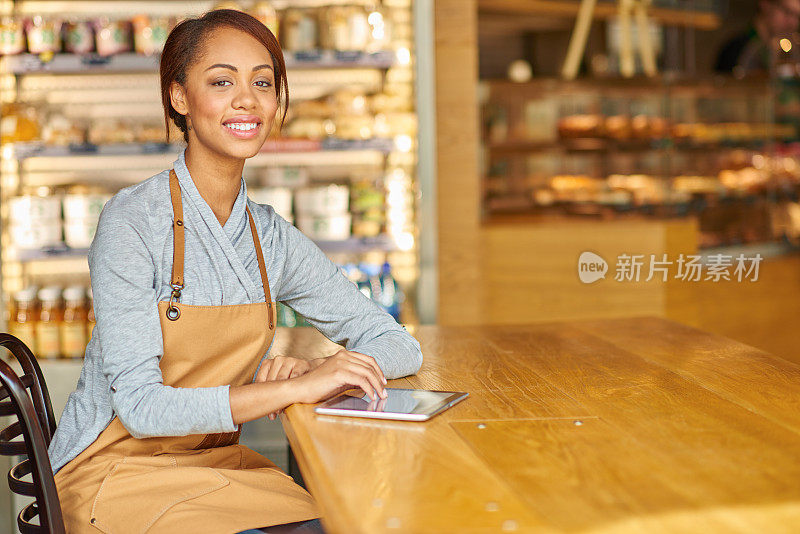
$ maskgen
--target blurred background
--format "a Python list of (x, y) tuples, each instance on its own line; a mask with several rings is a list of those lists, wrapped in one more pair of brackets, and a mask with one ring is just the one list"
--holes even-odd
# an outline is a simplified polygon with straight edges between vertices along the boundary
[[(0, 292), (4, 311), (0, 328), (26, 340), (43, 363), (57, 413), (75, 384), (93, 321), (86, 256), (101, 208), (114, 192), (169, 167), (183, 147), (174, 131), (166, 143), (157, 74), (160, 49), (171, 28), (183, 18), (221, 7), (245, 10), (275, 31), (286, 55), (291, 99), (286, 124), (244, 168), (251, 199), (269, 204), (320, 246), (358, 288), (413, 332), (418, 324), (467, 325), (522, 323), (649, 315), (664, 317), (735, 339), (799, 363), (796, 326), (800, 303), (800, 36), (800, 0), (612, 0), (243, 0), (232, 2), (163, 0), (0, 0)], [(243, 441), (291, 472), (291, 460), (279, 422), (246, 426)], [(609, 264), (605, 279), (586, 285), (578, 279), (578, 257), (589, 250)], [(639, 279), (614, 279), (620, 255), (641, 255), (644, 263)], [(677, 276), (681, 254), (706, 268), (698, 281)], [(757, 275), (738, 280), (734, 271), (736, 257), (759, 258)], [(280, 327), (307, 325), (303, 317), (281, 304)], [(729, 258), (729, 279), (706, 279), (709, 267)], [(668, 261), (669, 275), (648, 278), (649, 260)], [(10, 523), (18, 503), (0, 498), (0, 510)]]

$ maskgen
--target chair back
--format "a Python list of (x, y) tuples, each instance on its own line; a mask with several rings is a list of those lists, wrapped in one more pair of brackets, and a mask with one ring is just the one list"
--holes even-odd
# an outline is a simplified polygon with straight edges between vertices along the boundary
[[(64, 534), (65, 530), (55, 482), (48, 454), (48, 447), (55, 431), (56, 425), (49, 394), (39, 365), (31, 351), (21, 340), (7, 333), (0, 333), (0, 347), (5, 347), (21, 365), (23, 375), (19, 376), (7, 362), (0, 360), (0, 416), (10, 416), (14, 418), (12, 423), (0, 431), (0, 455), (9, 456), (25, 455), (25, 459), (10, 470), (8, 474), (9, 487), (13, 493), (32, 497), (36, 500), (22, 510), (16, 520), (22, 534)], [(31, 474), (32, 482), (22, 479)], [(39, 519), (38, 524), (31, 522), (37, 515)]]

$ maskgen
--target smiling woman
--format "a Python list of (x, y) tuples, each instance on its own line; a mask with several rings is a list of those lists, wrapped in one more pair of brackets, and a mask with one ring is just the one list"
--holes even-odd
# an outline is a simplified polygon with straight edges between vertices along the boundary
[[(230, 98), (232, 88), (239, 84), (253, 85), (261, 90), (252, 96), (265, 105), (264, 112), (272, 110), (268, 117), (268, 127), (264, 126), (259, 116), (226, 119), (231, 123), (251, 120), (249, 126), (255, 129), (254, 124), (262, 126), (263, 138), (259, 149), (270, 130), (275, 116), (275, 107), (279, 105), (283, 108), (281, 118), (281, 127), (286, 115), (288, 104), (288, 83), (282, 51), (274, 35), (259, 21), (240, 12), (232, 10), (215, 10), (198, 19), (189, 19), (180, 24), (172, 31), (163, 51), (160, 66), (161, 90), (162, 103), (165, 110), (165, 121), (168, 133), (171, 119), (183, 133), (185, 141), (189, 141), (190, 120), (187, 116), (188, 112), (186, 90), (187, 86), (200, 87), (188, 80), (190, 65), (196, 64), (201, 57), (208, 65), (196, 70), (195, 74), (202, 77), (210, 91), (191, 96), (197, 101), (207, 102), (210, 98), (216, 102), (225, 103), (226, 94)], [(231, 55), (231, 47), (235, 53), (244, 48), (255, 52), (250, 66), (242, 57)], [(254, 40), (263, 47), (241, 47), (240, 39)], [(243, 68), (241, 72), (237, 66), (226, 62), (230, 57), (237, 57)], [(221, 62), (212, 61), (214, 57), (223, 58)], [(269, 61), (264, 63), (265, 55)]]
[[(276, 39), (259, 21), (239, 11), (219, 10), (179, 23), (166, 41), (161, 64), (162, 99), (167, 125), (171, 119), (181, 130), (188, 145), (171, 168), (119, 192), (104, 207), (88, 257), (97, 324), (87, 349), (81, 380), (69, 398), (49, 451), (68, 532), (181, 532), (228, 533), (261, 527), (266, 532), (321, 532), (315, 499), (268, 459), (238, 444), (241, 423), (276, 414), (295, 402), (315, 403), (357, 386), (373, 399), (385, 398), (386, 376), (396, 378), (416, 372), (422, 363), (420, 345), (389, 315), (359, 291), (314, 244), (268, 206), (250, 202), (242, 175), (245, 160), (260, 152), (282, 106), (285, 117), (288, 92), (284, 61)], [(275, 333), (275, 301), (286, 302), (332, 341), (346, 346), (329, 357), (308, 361), (281, 355), (267, 358)]]

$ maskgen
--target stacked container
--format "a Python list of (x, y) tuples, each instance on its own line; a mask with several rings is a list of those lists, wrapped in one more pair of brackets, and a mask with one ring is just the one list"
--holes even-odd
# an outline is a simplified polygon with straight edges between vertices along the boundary
[(27, 195), (13, 198), (9, 201), (10, 211), (10, 235), (15, 246), (21, 249), (38, 249), (56, 246), (61, 243), (62, 229), (60, 197), (55, 196)]
[(325, 186), (302, 188), (297, 191), (295, 198), (295, 204), (297, 215), (297, 227), (311, 239), (320, 240), (343, 240), (349, 238), (351, 234), (351, 215), (349, 211), (349, 187), (345, 185), (338, 185), (333, 184)]
[(69, 193), (64, 196), (63, 203), (65, 244), (72, 248), (88, 248), (93, 240), (100, 214), (106, 202), (110, 199), (110, 195), (81, 186), (77, 186), (70, 189)]

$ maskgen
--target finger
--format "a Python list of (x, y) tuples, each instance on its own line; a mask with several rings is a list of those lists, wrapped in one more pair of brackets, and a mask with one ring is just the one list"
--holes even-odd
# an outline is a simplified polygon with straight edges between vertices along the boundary
[(281, 369), (285, 364), (282, 359), (280, 360), (273, 360), (270, 370), (267, 377), (267, 381), (275, 381)]
[(387, 382), (383, 373), (380, 367), (377, 363), (374, 358), (364, 354), (350, 351), (350, 354), (361, 361), (365, 362), (373, 368), (377, 373), (381, 381), (386, 385)]
[(296, 366), (292, 366), (289, 362), (281, 367), (280, 371), (276, 375), (275, 380), (284, 380), (289, 378), (293, 371)]
[(256, 378), (256, 382), (263, 382), (267, 380), (267, 377), (272, 364), (272, 360), (265, 360), (262, 364), (258, 371)]
[(365, 364), (363, 364), (353, 361), (349, 363), (351, 370), (362, 375), (371, 385), (377, 396), (384, 398), (386, 395), (383, 385), (373, 368)]
[(352, 372), (350, 376), (351, 376), (351, 383), (356, 386), (361, 388), (370, 399), (374, 401), (378, 396), (375, 391), (370, 382), (364, 375), (358, 372)]

